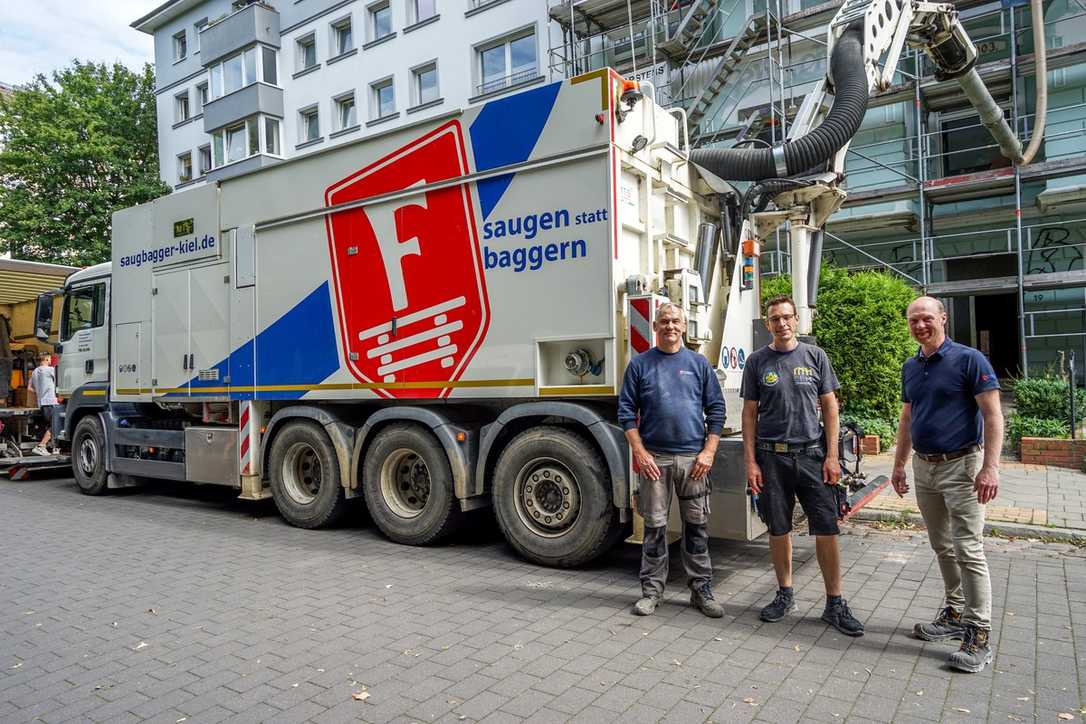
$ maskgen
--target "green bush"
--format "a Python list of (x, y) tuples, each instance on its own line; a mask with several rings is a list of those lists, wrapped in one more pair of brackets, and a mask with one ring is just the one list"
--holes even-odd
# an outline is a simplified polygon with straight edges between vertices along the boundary
[[(825, 265), (821, 269), (818, 303), (813, 329), (817, 342), (828, 354), (841, 384), (839, 395), (844, 417), (896, 421), (900, 414), (900, 377), (902, 364), (916, 349), (916, 344), (910, 337), (905, 319), (905, 310), (918, 293), (898, 276), (872, 271), (850, 273), (843, 268)], [(791, 292), (791, 278), (779, 276), (763, 280), (762, 299)]]
[[(1069, 424), (1071, 407), (1068, 391), (1068, 382), (1054, 375), (1012, 380), (1011, 385), (1015, 398), (1015, 407), (1018, 414), (1024, 417), (1061, 419)], [(1086, 390), (1075, 388), (1075, 398), (1076, 420), (1081, 421), (1086, 413)]]
[(1069, 437), (1069, 423), (1059, 419), (1026, 416), (1016, 412), (1008, 417), (1006, 427), (1006, 439), (1016, 451), (1020, 449), (1020, 441), (1024, 437), (1060, 438), (1065, 439)]
[(874, 417), (866, 417), (843, 414), (842, 423), (851, 422), (857, 424), (865, 435), (877, 435), (880, 439), (880, 444), (884, 449), (893, 445), (896, 439), (897, 423)]

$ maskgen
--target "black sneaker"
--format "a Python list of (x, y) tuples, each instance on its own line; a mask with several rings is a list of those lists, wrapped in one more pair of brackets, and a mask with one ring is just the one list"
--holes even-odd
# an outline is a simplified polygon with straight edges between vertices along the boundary
[(951, 607), (947, 605), (931, 623), (919, 623), (914, 625), (913, 632), (915, 638), (926, 641), (938, 641), (952, 639), (962, 640), (964, 636), (964, 626), (961, 620), (961, 612), (956, 611)]
[(993, 655), (989, 641), (990, 632), (967, 623), (964, 627), (964, 636), (959, 650), (949, 656), (947, 662), (952, 669), (970, 673), (977, 673), (982, 671), (988, 663), (992, 661)]
[(787, 614), (795, 610), (796, 608), (793, 595), (778, 590), (772, 602), (761, 609), (760, 616), (761, 620), (767, 622), (778, 622)]
[(828, 602), (821, 617), (822, 621), (832, 626), (843, 634), (856, 637), (864, 635), (864, 624), (854, 617), (843, 597), (838, 600), (832, 603)]
[(724, 611), (720, 603), (715, 601), (711, 585), (708, 581), (704, 581), (696, 586), (691, 586), (691, 604), (706, 616), (712, 618), (720, 618), (724, 616)]

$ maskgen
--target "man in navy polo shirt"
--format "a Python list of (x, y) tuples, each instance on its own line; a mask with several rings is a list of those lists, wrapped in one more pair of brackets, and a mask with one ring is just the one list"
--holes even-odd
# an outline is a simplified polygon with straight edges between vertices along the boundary
[(902, 368), (902, 410), (891, 482), (900, 497), (909, 490), (905, 468), (911, 449), (916, 453), (913, 463), (917, 502), (944, 580), (945, 599), (943, 608), (933, 622), (914, 625), (914, 636), (926, 641), (961, 639), (960, 649), (949, 656), (948, 665), (956, 670), (978, 673), (993, 659), (989, 641), (991, 626), (991, 583), (983, 547), (984, 505), (996, 497), (1003, 432), (998, 380), (989, 360), (979, 351), (948, 339), (945, 333), (946, 314), (941, 301), (923, 295), (909, 305), (907, 315), (910, 332), (921, 348)]

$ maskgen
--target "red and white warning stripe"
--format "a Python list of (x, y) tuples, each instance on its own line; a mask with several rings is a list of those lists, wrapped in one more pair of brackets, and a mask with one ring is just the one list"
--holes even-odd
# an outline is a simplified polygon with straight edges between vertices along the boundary
[(239, 426), (239, 441), (240, 467), (241, 475), (247, 475), (251, 474), (252, 451), (255, 447), (256, 440), (252, 439), (258, 426), (252, 424), (252, 401), (242, 401)]
[(652, 347), (652, 318), (655, 312), (655, 305), (651, 296), (629, 297), (629, 334), (630, 356), (643, 353)]

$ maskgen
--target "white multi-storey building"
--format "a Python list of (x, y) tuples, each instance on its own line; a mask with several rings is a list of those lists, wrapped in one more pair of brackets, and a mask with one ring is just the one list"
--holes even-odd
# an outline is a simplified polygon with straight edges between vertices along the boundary
[(209, 180), (219, 179), (451, 112), (458, 107), (547, 81), (548, 18), (546, 0), (281, 0), (273, 4), (243, 0), (169, 0), (131, 25), (154, 36), (160, 177), (175, 189)]

